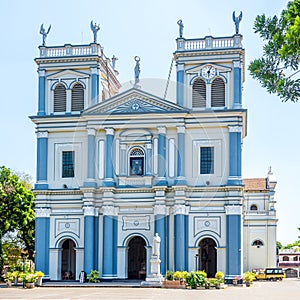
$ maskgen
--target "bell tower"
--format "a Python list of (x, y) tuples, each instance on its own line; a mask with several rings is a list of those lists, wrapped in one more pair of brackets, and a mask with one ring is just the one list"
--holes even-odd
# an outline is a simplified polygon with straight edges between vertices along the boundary
[(244, 70), (245, 66), (244, 57), (245, 54), (242, 45), (242, 35), (237, 32), (233, 36), (219, 37), (207, 36), (203, 38), (194, 38), (190, 39), (184, 38), (182, 33), (183, 25), (181, 20), (178, 21), (179, 29), (179, 36), (176, 41), (178, 46), (174, 54), (174, 59), (176, 63), (177, 73), (177, 104), (184, 106), (193, 110), (207, 110), (242, 109), (242, 85), (244, 81)]

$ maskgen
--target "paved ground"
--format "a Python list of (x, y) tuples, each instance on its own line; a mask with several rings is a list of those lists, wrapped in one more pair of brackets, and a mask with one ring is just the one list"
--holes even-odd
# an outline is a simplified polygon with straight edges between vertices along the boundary
[(296, 300), (300, 299), (300, 279), (286, 279), (281, 282), (255, 282), (251, 288), (230, 286), (223, 290), (209, 289), (211, 290), (178, 290), (170, 289), (148, 288), (109, 287), (91, 287), (87, 288), (73, 287), (43, 287), (32, 289), (23, 289), (22, 287), (4, 288), (0, 289), (0, 300), (13, 299), (58, 299), (62, 300), (73, 299), (100, 299), (119, 300), (128, 299), (132, 300), (139, 299), (139, 300), (154, 299), (160, 300), (167, 299), (194, 300), (198, 299), (213, 300), (217, 299), (226, 300), (263, 300), (267, 299), (274, 300)]

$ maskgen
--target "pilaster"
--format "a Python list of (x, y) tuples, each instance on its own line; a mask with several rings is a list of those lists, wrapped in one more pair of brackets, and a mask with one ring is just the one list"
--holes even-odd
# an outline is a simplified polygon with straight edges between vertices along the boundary
[(242, 205), (225, 205), (226, 219), (226, 278), (230, 279), (236, 276), (240, 276), (242, 273), (242, 243), (241, 245), (242, 237)]
[(174, 218), (174, 248), (175, 254), (174, 252), (175, 262), (175, 270), (188, 270), (188, 220), (189, 206), (181, 204), (175, 204), (173, 208)]
[(183, 106), (184, 96), (184, 64), (181, 64), (177, 62), (176, 67), (177, 74), (176, 77), (177, 86), (176, 91), (176, 96), (177, 104)]
[(185, 126), (177, 126), (177, 177), (175, 183), (177, 185), (186, 185), (185, 174)]
[(167, 186), (166, 175), (166, 128), (165, 126), (161, 126), (159, 127), (158, 128), (158, 176), (156, 184), (158, 186)]
[(113, 278), (117, 277), (117, 248), (118, 224), (117, 219), (118, 209), (112, 205), (102, 205), (103, 221), (103, 270), (102, 274), (103, 278)]
[(241, 62), (239, 61), (235, 61), (233, 62), (234, 66), (234, 101), (233, 108), (236, 109), (241, 109), (242, 107), (242, 75)]
[(97, 185), (95, 179), (95, 138), (96, 130), (93, 128), (89, 128), (87, 129), (88, 135), (88, 155), (87, 160), (88, 162), (87, 179), (84, 183), (84, 187), (96, 187)]
[(169, 208), (165, 205), (154, 205), (154, 215), (155, 221), (154, 232), (159, 234), (158, 235), (160, 236), (161, 240), (160, 250), (161, 268), (161, 273), (164, 275), (168, 267), (168, 255), (167, 255), (169, 247), (168, 242), (169, 238), (168, 234), (169, 218)]
[(88, 273), (95, 268), (94, 258), (95, 256), (94, 249), (95, 251), (95, 237), (94, 233), (95, 225), (95, 217), (96, 211), (94, 207), (92, 206), (85, 206), (83, 207), (84, 215), (84, 270)]
[(38, 69), (39, 80), (38, 87), (38, 116), (43, 116), (47, 113), (45, 112), (46, 106), (45, 108), (46, 104), (46, 71), (42, 69)]
[(47, 171), (48, 161), (48, 131), (39, 131), (35, 134), (37, 134), (37, 174), (36, 178), (37, 182), (35, 185), (35, 189), (48, 189), (48, 185), (47, 180), (48, 180), (47, 175), (48, 175)]
[(106, 162), (105, 169), (105, 176), (104, 185), (110, 187), (115, 186), (114, 177), (114, 171), (113, 152), (113, 147), (114, 133), (114, 129), (112, 128), (105, 128), (106, 132), (106, 157), (105, 164)]
[(241, 155), (242, 147), (241, 149), (242, 131), (243, 127), (238, 125), (236, 126), (228, 126), (229, 130), (229, 152), (230, 150), (229, 157), (229, 172), (228, 185), (242, 185), (241, 171), (241, 163), (242, 163), (241, 159), (242, 159)]
[(91, 90), (91, 99), (92, 103), (90, 104), (95, 105), (97, 102), (98, 104), (99, 92), (99, 69), (94, 67), (95, 68), (91, 68), (91, 81), (92, 85)]
[(45, 278), (49, 278), (49, 257), (50, 253), (49, 252), (50, 230), (50, 220), (51, 208), (36, 208), (35, 211), (35, 218), (36, 216), (35, 225), (35, 269), (41, 271), (45, 274)]

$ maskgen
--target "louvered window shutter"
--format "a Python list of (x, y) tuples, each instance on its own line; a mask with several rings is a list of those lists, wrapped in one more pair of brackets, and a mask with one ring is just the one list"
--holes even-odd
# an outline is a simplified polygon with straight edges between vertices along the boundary
[(224, 107), (225, 105), (225, 85), (224, 81), (220, 78), (216, 78), (212, 83), (211, 94), (211, 106), (214, 107)]
[(84, 90), (82, 85), (80, 84), (75, 84), (72, 89), (72, 98), (71, 107), (71, 111), (80, 111), (84, 109)]
[(192, 91), (192, 106), (193, 108), (206, 107), (206, 85), (204, 81), (204, 80), (198, 78), (194, 81)]
[(54, 112), (65, 112), (66, 110), (66, 89), (64, 85), (62, 84), (58, 84), (55, 89), (54, 92)]

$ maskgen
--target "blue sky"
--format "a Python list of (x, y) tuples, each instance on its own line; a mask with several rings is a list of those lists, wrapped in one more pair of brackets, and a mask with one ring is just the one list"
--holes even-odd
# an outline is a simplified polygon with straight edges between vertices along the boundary
[[(35, 139), (34, 126), (27, 116), (36, 114), (37, 108), (37, 69), (33, 59), (38, 56), (38, 47), (43, 39), (38, 31), (42, 23), (47, 27), (53, 25), (46, 42), (48, 46), (70, 44), (89, 44), (93, 37), (89, 27), (91, 19), (100, 24), (98, 39), (108, 57), (115, 55), (119, 58), (116, 65), (120, 73), (119, 82), (126, 82), (133, 79), (134, 55), (141, 56), (141, 78), (167, 79), (168, 73), (178, 31), (177, 20), (184, 19), (184, 38), (199, 38), (207, 35), (218, 36), (230, 36), (234, 34), (234, 24), (231, 17), (234, 10), (238, 13), (243, 10), (243, 19), (240, 25), (240, 33), (244, 36), (243, 45), (246, 51), (246, 66), (253, 59), (260, 56), (262, 51), (262, 42), (257, 34), (253, 33), (253, 23), (256, 15), (264, 13), (268, 15), (279, 14), (289, 1), (279, 0), (253, 0), (249, 1), (233, 0), (226, 1), (222, 0), (209, 1), (193, 0), (178, 1), (164, 0), (141, 1), (133, 0), (102, 1), (96, 0), (74, 1), (32, 1), (11, 0), (2, 2), (0, 13), (0, 30), (1, 36), (0, 59), (2, 91), (1, 96), (0, 141), (0, 165), (35, 176)], [(296, 240), (298, 236), (300, 202), (297, 189), (300, 170), (300, 164), (297, 152), (300, 148), (300, 141), (298, 131), (300, 127), (299, 104), (283, 103), (274, 95), (269, 95), (247, 72), (243, 92), (244, 107), (248, 109), (248, 135), (244, 141), (243, 152), (243, 177), (265, 177), (271, 165), (278, 181), (276, 197), (278, 222), (278, 240), (285, 244)], [(176, 75), (173, 69), (172, 79)]]

